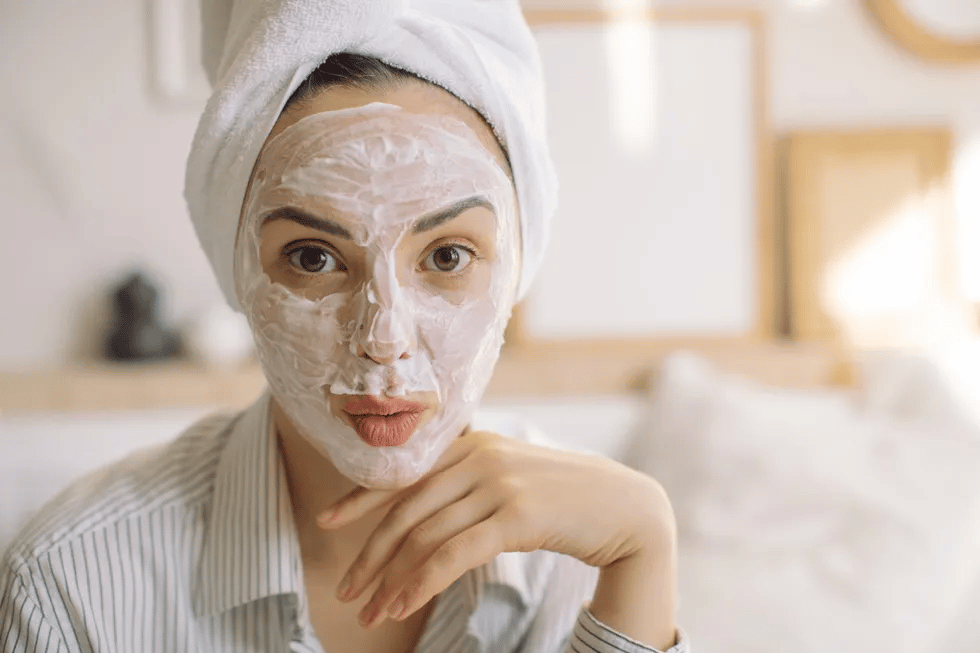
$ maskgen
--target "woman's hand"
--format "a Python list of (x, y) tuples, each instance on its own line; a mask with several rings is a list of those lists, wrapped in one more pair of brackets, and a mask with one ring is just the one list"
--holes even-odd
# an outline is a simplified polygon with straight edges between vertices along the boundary
[[(605, 592), (617, 595), (617, 587), (636, 586), (641, 593), (653, 583), (657, 600), (673, 591), (674, 545), (674, 520), (668, 499), (658, 482), (613, 461), (590, 455), (548, 449), (485, 432), (470, 432), (455, 441), (428, 475), (410, 487), (399, 490), (357, 489), (319, 516), (320, 527), (333, 530), (355, 521), (374, 509), (392, 505), (337, 588), (340, 600), (353, 601), (380, 577), (378, 588), (360, 614), (361, 623), (372, 628), (387, 618), (401, 620), (412, 614), (468, 570), (485, 563), (504, 551), (531, 551), (543, 549), (570, 555), (617, 578), (641, 570), (667, 570), (667, 578), (606, 584)], [(613, 596), (613, 605), (627, 605), (644, 597)], [(602, 597), (602, 573), (596, 599)]]

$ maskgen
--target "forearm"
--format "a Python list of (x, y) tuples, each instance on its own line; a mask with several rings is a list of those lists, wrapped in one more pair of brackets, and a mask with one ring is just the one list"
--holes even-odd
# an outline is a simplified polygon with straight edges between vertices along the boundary
[(675, 616), (676, 588), (676, 538), (670, 528), (657, 536), (651, 546), (600, 569), (598, 582), (589, 610), (595, 618), (611, 628), (637, 641), (665, 652), (675, 644), (676, 630)]

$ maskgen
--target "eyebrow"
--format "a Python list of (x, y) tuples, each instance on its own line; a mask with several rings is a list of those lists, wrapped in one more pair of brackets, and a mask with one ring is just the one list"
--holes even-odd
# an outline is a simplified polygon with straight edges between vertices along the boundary
[(492, 212), (495, 212), (493, 207), (487, 199), (481, 196), (474, 196), (456, 203), (449, 207), (430, 214), (420, 219), (413, 225), (412, 234), (418, 234), (431, 230), (455, 218), (468, 209), (480, 206), (487, 208)]
[[(337, 236), (349, 240), (353, 240), (353, 236), (346, 228), (331, 220), (313, 215), (294, 207), (283, 207), (272, 211), (264, 217), (263, 222), (267, 222), (279, 220), (289, 220), (304, 226)], [(495, 213), (493, 206), (485, 197), (475, 196), (460, 201), (446, 208), (430, 214), (418, 220), (412, 227), (412, 234), (419, 234), (433, 229), (457, 217), (466, 210), (476, 207), (484, 207)]]
[(339, 224), (331, 220), (315, 216), (293, 207), (284, 207), (274, 210), (265, 216), (264, 222), (279, 220), (289, 220), (304, 226), (337, 236), (349, 240), (353, 240), (352, 234), (345, 228)]

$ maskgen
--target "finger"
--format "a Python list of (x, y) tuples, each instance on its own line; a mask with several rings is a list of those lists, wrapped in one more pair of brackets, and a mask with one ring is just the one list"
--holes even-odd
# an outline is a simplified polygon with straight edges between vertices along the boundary
[(322, 528), (338, 528), (355, 521), (369, 512), (394, 502), (400, 494), (422, 483), (428, 478), (453, 466), (465, 458), (475, 445), (472, 438), (459, 438), (443, 455), (423, 479), (406, 488), (387, 490), (382, 490), (359, 487), (337, 501), (317, 516), (317, 523)]
[(460, 532), (489, 517), (497, 507), (488, 492), (472, 493), (469, 481), (461, 482), (447, 477), (442, 483), (434, 484), (423, 494), (416, 495), (391, 511), (371, 536), (338, 589), (338, 597), (342, 600), (353, 600), (369, 587), (383, 570), (389, 587), (425, 561), (438, 546)]
[(415, 485), (411, 493), (405, 493), (394, 504), (370, 536), (338, 586), (337, 595), (340, 600), (353, 600), (373, 581), (382, 565), (387, 563), (411, 530), (446, 506), (461, 500), (471, 492), (474, 486), (474, 480), (470, 475), (454, 474), (448, 469)]
[(456, 465), (468, 456), (478, 443), (478, 439), (471, 434), (467, 434), (457, 438), (437, 460), (426, 476), (430, 476), (437, 474)]
[(399, 489), (391, 490), (384, 490), (358, 487), (337, 501), (317, 516), (317, 523), (322, 528), (338, 528), (354, 521), (372, 511), (395, 501), (403, 490)]
[(389, 599), (379, 595), (376, 615), (389, 616), (396, 620), (403, 620), (425, 605), (431, 598), (443, 591), (467, 571), (488, 562), (507, 549), (505, 543), (507, 539), (505, 533), (506, 523), (495, 515), (456, 535), (439, 546), (422, 566), (408, 574), (400, 585), (388, 591)]

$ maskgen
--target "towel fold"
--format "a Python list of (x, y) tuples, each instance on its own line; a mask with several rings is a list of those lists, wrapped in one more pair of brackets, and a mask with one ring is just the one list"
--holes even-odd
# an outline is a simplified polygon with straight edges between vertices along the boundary
[(482, 114), (508, 151), (516, 186), (522, 232), (523, 256), (519, 295), (524, 296), (543, 256), (550, 221), (556, 205), (557, 182), (546, 139), (543, 78), (536, 43), (515, 0), (202, 0), (202, 60), (214, 90), (199, 123), (188, 160), (184, 191), (195, 229), (229, 303), (238, 309), (233, 277), (233, 255), (239, 217), (249, 176), (261, 148), (289, 96), (319, 64), (332, 54), (344, 51), (371, 56), (443, 87)]

